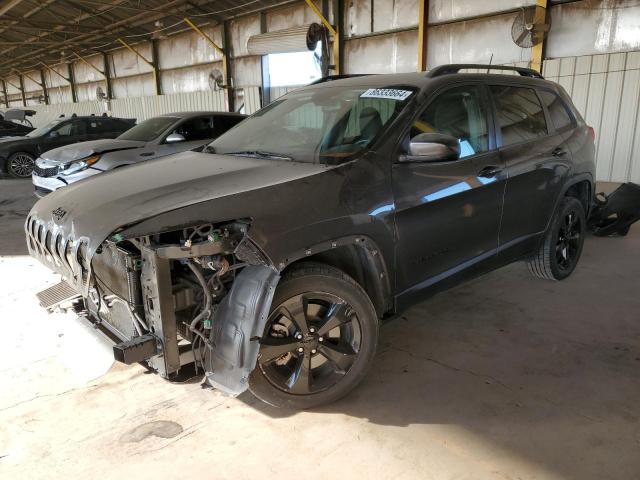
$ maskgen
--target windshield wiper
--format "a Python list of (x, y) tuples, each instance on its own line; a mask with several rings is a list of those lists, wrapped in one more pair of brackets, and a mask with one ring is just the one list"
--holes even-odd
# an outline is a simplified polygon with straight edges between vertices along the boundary
[(252, 157), (259, 158), (266, 158), (279, 159), (284, 160), (293, 161), (293, 158), (289, 156), (281, 154), (269, 152), (258, 150), (254, 150), (250, 151), (229, 152), (225, 154), (232, 155), (236, 155)]

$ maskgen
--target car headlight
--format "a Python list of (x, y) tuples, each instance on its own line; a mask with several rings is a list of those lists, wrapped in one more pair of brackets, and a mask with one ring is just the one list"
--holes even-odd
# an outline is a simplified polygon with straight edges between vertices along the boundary
[(100, 155), (95, 155), (84, 159), (71, 162), (64, 164), (60, 169), (60, 175), (68, 175), (76, 173), (86, 169), (90, 166), (94, 164), (100, 159)]

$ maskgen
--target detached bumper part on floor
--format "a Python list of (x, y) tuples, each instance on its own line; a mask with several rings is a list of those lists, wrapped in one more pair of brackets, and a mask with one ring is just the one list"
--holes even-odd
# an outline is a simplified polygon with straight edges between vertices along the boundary
[(42, 291), (36, 294), (41, 307), (45, 308), (50, 313), (54, 311), (62, 305), (66, 304), (70, 304), (75, 300), (79, 299), (82, 296), (74, 290), (65, 280), (57, 284)]

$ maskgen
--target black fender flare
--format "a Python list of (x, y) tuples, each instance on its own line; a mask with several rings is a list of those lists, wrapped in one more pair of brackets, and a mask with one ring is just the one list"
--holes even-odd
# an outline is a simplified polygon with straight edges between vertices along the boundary
[(310, 258), (322, 254), (326, 254), (346, 246), (354, 247), (359, 254), (359, 260), (365, 267), (361, 280), (365, 285), (361, 285), (369, 295), (377, 313), (380, 317), (392, 308), (392, 286), (389, 272), (388, 261), (384, 257), (383, 251), (370, 236), (359, 234), (352, 234), (319, 242), (306, 248), (293, 251), (275, 265), (278, 271), (281, 272), (291, 265), (306, 258)]

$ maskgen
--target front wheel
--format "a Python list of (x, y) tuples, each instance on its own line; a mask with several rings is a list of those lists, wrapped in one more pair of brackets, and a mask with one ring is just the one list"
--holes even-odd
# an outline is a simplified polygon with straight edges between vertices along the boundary
[(35, 164), (35, 159), (31, 154), (24, 152), (20, 152), (10, 155), (7, 161), (6, 169), (10, 176), (17, 178), (23, 178), (30, 177), (33, 171)]
[(284, 276), (277, 288), (263, 336), (257, 366), (248, 379), (250, 391), (258, 398), (273, 406), (300, 409), (312, 408), (335, 401), (348, 393), (363, 379), (374, 357), (378, 335), (378, 321), (373, 305), (363, 289), (351, 278), (338, 269), (321, 264), (307, 263), (299, 266)]
[(536, 277), (552, 280), (562, 280), (568, 277), (576, 267), (582, 251), (586, 229), (585, 211), (581, 202), (573, 197), (563, 197), (552, 222), (536, 255), (529, 260), (528, 265), (530, 272)]

